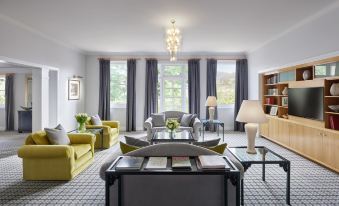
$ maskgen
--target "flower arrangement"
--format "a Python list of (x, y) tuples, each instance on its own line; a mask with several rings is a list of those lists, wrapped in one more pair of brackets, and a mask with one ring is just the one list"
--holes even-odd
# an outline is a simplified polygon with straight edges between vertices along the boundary
[(179, 123), (177, 119), (167, 119), (166, 122), (166, 127), (172, 132), (179, 127), (180, 124)]
[(88, 122), (89, 116), (85, 113), (79, 113), (75, 115), (75, 118), (79, 125), (78, 130), (80, 132), (84, 132), (86, 131), (86, 127), (85, 124), (87, 120)]

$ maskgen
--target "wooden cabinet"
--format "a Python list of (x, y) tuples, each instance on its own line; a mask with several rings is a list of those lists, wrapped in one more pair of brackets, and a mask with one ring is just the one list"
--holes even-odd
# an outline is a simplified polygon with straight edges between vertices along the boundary
[(268, 126), (269, 130), (269, 138), (274, 140), (277, 141), (278, 141), (278, 131), (279, 133), (278, 128), (279, 120), (278, 120), (275, 118), (269, 118), (269, 123), (268, 121), (269, 127)]
[(337, 169), (335, 170), (339, 171), (339, 139), (338, 135), (331, 132), (323, 132), (322, 135), (322, 161), (327, 165), (332, 168)]
[(296, 124), (292, 123), (289, 123), (289, 128), (290, 146), (291, 148), (296, 151), (302, 153), (304, 152), (304, 143), (305, 139), (303, 133), (304, 127), (301, 125)]
[(309, 127), (304, 127), (303, 133), (304, 139), (303, 144), (304, 148), (303, 150), (304, 154), (318, 161), (321, 161), (322, 157), (322, 130)]
[(266, 137), (268, 137), (269, 133), (269, 127), (268, 129), (269, 126), (268, 125), (270, 124), (266, 123), (262, 123), (264, 124), (260, 124), (260, 135)]
[(289, 123), (287, 121), (281, 120), (277, 120), (278, 122), (278, 128), (277, 141), (278, 141), (282, 144), (286, 146), (289, 146), (290, 144), (289, 127)]

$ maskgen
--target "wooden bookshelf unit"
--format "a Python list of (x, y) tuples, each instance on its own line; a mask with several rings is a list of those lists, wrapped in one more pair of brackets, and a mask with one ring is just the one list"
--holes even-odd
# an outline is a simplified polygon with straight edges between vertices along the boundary
[[(339, 105), (339, 96), (331, 96), (330, 89), (333, 83), (339, 83), (339, 57), (325, 59), (300, 65), (296, 65), (288, 68), (284, 68), (260, 74), (261, 88), (260, 95), (264, 112), (266, 113), (269, 121), (260, 126), (260, 135), (302, 155), (339, 173), (339, 130), (334, 130), (331, 126), (330, 120), (333, 115), (339, 117), (339, 111), (333, 111), (327, 106), (334, 105)], [(324, 91), (323, 102), (323, 121), (309, 119), (293, 116), (288, 114), (288, 105), (285, 104), (288, 102), (288, 94), (282, 92), (287, 88), (302, 88), (323, 87)], [(304, 76), (308, 76), (308, 80), (304, 80)], [(307, 75), (303, 75), (306, 70)], [(275, 113), (276, 110), (276, 115), (270, 115)]]

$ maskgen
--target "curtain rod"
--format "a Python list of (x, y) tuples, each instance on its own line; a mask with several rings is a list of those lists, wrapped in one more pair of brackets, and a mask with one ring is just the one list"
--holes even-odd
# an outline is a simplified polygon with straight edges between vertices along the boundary
[[(149, 56), (140, 58), (141, 57), (136, 58), (131, 56), (132, 57), (100, 57), (96, 58), (99, 60), (102, 59), (109, 60), (122, 61), (130, 59), (140, 60), (143, 59), (156, 59), (162, 61), (168, 61), (171, 59), (168, 57), (153, 57)], [(244, 57), (245, 58), (233, 57), (235, 58), (229, 57), (231, 58), (223, 57), (212, 57), (208, 56), (204, 57), (200, 56), (196, 57), (192, 56), (193, 57), (185, 58), (177, 58), (177, 61), (186, 61), (192, 59), (209, 59), (224, 60), (234, 60), (247, 59)]]

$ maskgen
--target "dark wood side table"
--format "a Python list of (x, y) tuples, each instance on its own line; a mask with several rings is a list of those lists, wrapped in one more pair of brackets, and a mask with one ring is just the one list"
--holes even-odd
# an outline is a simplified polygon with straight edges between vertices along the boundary
[(18, 113), (18, 131), (19, 133), (26, 132), (32, 132), (32, 110), (19, 110)]
[[(242, 164), (244, 168), (244, 172), (253, 164), (262, 164), (262, 180), (265, 181), (265, 165), (268, 164), (277, 164), (281, 167), (283, 168), (286, 173), (287, 177), (286, 178), (286, 204), (290, 205), (290, 161), (281, 156), (277, 154), (271, 150), (263, 146), (256, 146), (255, 148), (257, 152), (257, 154), (250, 154), (246, 152), (247, 148), (246, 146), (242, 146), (240, 147), (232, 147), (228, 148), (228, 149), (237, 160)], [(241, 183), (241, 204), (243, 205), (244, 204), (243, 181), (244, 181), (242, 178)]]

